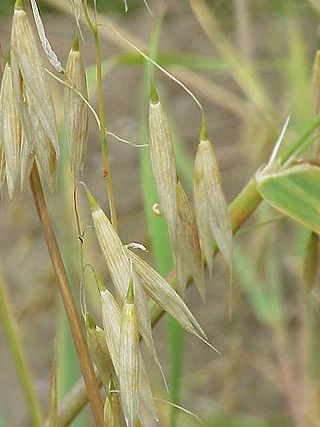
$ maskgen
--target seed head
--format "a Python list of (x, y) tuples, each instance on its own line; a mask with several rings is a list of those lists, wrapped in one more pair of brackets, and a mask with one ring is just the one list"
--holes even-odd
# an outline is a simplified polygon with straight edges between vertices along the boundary
[(178, 215), (177, 226), (177, 250), (178, 254), (177, 259), (177, 277), (182, 292), (185, 291), (187, 280), (187, 272), (190, 272), (203, 299), (205, 295), (204, 276), (204, 269), (202, 256), (198, 233), (193, 214), (186, 194), (180, 182), (178, 180), (177, 187), (177, 211)]
[(2, 144), (3, 150), (3, 160), (5, 163), (5, 172), (8, 191), (10, 198), (13, 197), (20, 166), (21, 127), (18, 111), (16, 105), (12, 79), (12, 70), (10, 64), (6, 63), (1, 84), (0, 95), (0, 144)]
[(107, 345), (104, 331), (96, 325), (95, 321), (89, 313), (87, 313), (86, 322), (87, 339), (88, 345), (89, 350), (94, 362), (97, 367), (102, 379), (104, 386), (108, 387), (111, 377), (113, 373), (113, 366), (110, 357)]
[(27, 142), (23, 141), (22, 156), (27, 156), (21, 158), (22, 166), (22, 187), (32, 166), (33, 157), (35, 156), (39, 165), (40, 172), (44, 178), (50, 175), (49, 184), (51, 188), (54, 187), (55, 177), (51, 175), (55, 168), (52, 158), (57, 158), (59, 154), (59, 147), (58, 136), (53, 105), (42, 60), (37, 47), (36, 38), (29, 23), (26, 13), (23, 8), (22, 2), (16, 2), (12, 23), (10, 51), (10, 56), (13, 80), (13, 86), (16, 99), (16, 103), (22, 125), (23, 126), (24, 138)]
[[(123, 303), (127, 293), (128, 285), (132, 275), (131, 266), (127, 250), (122, 243), (119, 237), (108, 218), (96, 202), (91, 193), (87, 189), (87, 196), (91, 209), (94, 226), (101, 249), (106, 261), (110, 275), (116, 291), (118, 299)], [(136, 274), (133, 271), (133, 278), (135, 286), (136, 301), (139, 330), (150, 352), (157, 361), (157, 358), (152, 336), (151, 325), (151, 321), (147, 298)]]
[(139, 356), (139, 336), (137, 319), (134, 298), (133, 281), (130, 281), (127, 297), (123, 305), (121, 317), (120, 340), (120, 349), (119, 354), (120, 364), (119, 377), (122, 405), (126, 421), (128, 427), (134, 427), (139, 417), (139, 379), (140, 375)]
[(66, 76), (67, 82), (71, 87), (65, 86), (65, 101), (66, 131), (69, 147), (70, 161), (71, 169), (73, 176), (74, 182), (77, 182), (79, 175), (83, 172), (83, 168), (88, 136), (88, 107), (79, 94), (79, 93), (86, 99), (88, 99), (88, 95), (86, 77), (85, 71), (79, 49), (79, 41), (77, 36), (69, 55), (66, 67)]
[(130, 251), (130, 255), (132, 259), (134, 268), (140, 280), (148, 295), (158, 304), (162, 307), (162, 309), (176, 319), (181, 325), (181, 326), (189, 332), (201, 337), (205, 338), (205, 335), (201, 327), (196, 320), (180, 296), (175, 291), (169, 283), (150, 266), (136, 254)]
[(150, 155), (153, 173), (158, 191), (160, 203), (160, 208), (167, 220), (169, 233), (172, 246), (175, 248), (176, 238), (177, 205), (176, 198), (176, 170), (174, 150), (170, 129), (157, 93), (153, 85), (151, 86), (151, 99), (149, 105), (149, 145)]
[[(195, 159), (194, 174), (194, 193), (196, 217), (201, 241), (206, 259), (211, 270), (212, 266), (213, 244), (215, 240), (229, 268), (231, 269), (232, 261), (232, 231), (230, 219), (224, 194), (222, 190), (220, 174), (214, 151), (208, 139), (200, 139)], [(207, 132), (202, 131), (202, 135)]]

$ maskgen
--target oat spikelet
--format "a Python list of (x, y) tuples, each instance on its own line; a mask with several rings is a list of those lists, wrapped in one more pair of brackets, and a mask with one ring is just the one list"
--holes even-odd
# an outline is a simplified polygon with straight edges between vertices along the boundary
[(5, 165), (4, 152), (3, 145), (0, 139), (0, 194), (2, 191), (5, 180)]
[(204, 253), (210, 269), (212, 268), (213, 243), (216, 242), (230, 270), (232, 269), (232, 230), (231, 223), (224, 194), (222, 190), (220, 174), (214, 151), (209, 140), (208, 140), (205, 127), (205, 123), (203, 123), (202, 132), (196, 154), (194, 170), (194, 193), (196, 216), (200, 237), (203, 247)]
[(127, 297), (126, 298), (122, 308), (120, 335), (120, 343), (119, 360), (120, 358), (119, 374), (120, 392), (125, 419), (128, 427), (134, 427), (139, 418), (139, 336), (137, 319), (134, 298), (134, 289), (133, 280), (130, 280)]
[(158, 191), (160, 204), (160, 208), (166, 217), (171, 243), (173, 247), (173, 252), (175, 252), (176, 236), (177, 209), (176, 196), (176, 169), (174, 151), (170, 129), (157, 93), (152, 85), (151, 92), (151, 98), (149, 106), (149, 145), (150, 155), (153, 173)]
[[(120, 334), (121, 316), (120, 307), (111, 293), (111, 292), (106, 289), (101, 289), (102, 315), (104, 331), (106, 337), (106, 341), (117, 377), (120, 375), (120, 361), (119, 357), (120, 339)], [(146, 369), (140, 352), (140, 383), (139, 388), (142, 400), (155, 420), (159, 418), (155, 407)]]
[(107, 387), (109, 386), (110, 379), (113, 374), (113, 367), (107, 345), (104, 330), (98, 327), (95, 322), (91, 315), (87, 312), (86, 319), (86, 326), (88, 347), (91, 355), (96, 366), (101, 376), (104, 386)]
[[(80, 175), (83, 171), (84, 160), (85, 156), (88, 137), (88, 106), (75, 90), (71, 89), (68, 84), (65, 88), (65, 103), (66, 131), (69, 147), (70, 163), (74, 181), (76, 183)], [(71, 87), (75, 88), (78, 92), (82, 94), (85, 99), (88, 99), (88, 94), (86, 76), (85, 70), (79, 49), (79, 41), (77, 36), (70, 51), (66, 67), (66, 78)]]
[[(124, 301), (126, 296), (127, 286), (131, 277), (131, 271), (130, 262), (127, 250), (123, 245), (120, 239), (106, 215), (96, 202), (91, 193), (87, 189), (87, 196), (91, 209), (92, 217), (94, 226), (99, 243), (107, 264), (109, 272), (119, 300)], [(144, 340), (148, 349), (157, 362), (157, 357), (152, 336), (151, 321), (147, 298), (143, 289), (134, 273), (136, 304), (139, 328), (140, 333)]]
[(3, 152), (5, 163), (6, 178), (9, 195), (11, 199), (13, 196), (20, 166), (21, 125), (18, 112), (16, 105), (12, 79), (12, 72), (10, 64), (6, 63), (1, 84), (0, 97), (0, 142), (3, 147)]
[[(38, 50), (35, 36), (28, 20), (27, 15), (22, 6), (21, 0), (17, 0), (15, 7), (12, 23), (10, 52), (13, 75), (13, 84), (17, 102), (17, 107), (19, 111), (24, 108), (22, 104), (26, 101), (22, 92), (24, 86), (29, 98), (28, 101), (32, 106), (37, 117), (47, 137), (51, 141), (57, 157), (59, 154), (59, 149), (58, 136), (53, 105), (42, 60)], [(33, 126), (31, 121), (28, 126)]]
[(164, 278), (157, 273), (154, 269), (137, 255), (130, 251), (130, 255), (133, 262), (134, 269), (139, 277), (142, 285), (145, 289), (148, 295), (168, 313), (178, 321), (181, 325), (184, 328), (189, 332), (206, 339), (205, 334), (200, 326), (182, 299)]
[(177, 266), (177, 274), (180, 286), (182, 287), (181, 291), (184, 292), (187, 284), (187, 272), (190, 272), (203, 299), (205, 296), (204, 273), (204, 267), (198, 233), (193, 213), (186, 194), (180, 182), (178, 180), (177, 187), (177, 211), (178, 215), (177, 220), (177, 237), (179, 256), (176, 260), (181, 262)]
[(105, 400), (104, 409), (104, 418), (105, 426), (108, 427), (116, 427), (114, 416), (112, 409), (112, 402), (109, 401), (112, 399), (112, 398), (107, 395)]

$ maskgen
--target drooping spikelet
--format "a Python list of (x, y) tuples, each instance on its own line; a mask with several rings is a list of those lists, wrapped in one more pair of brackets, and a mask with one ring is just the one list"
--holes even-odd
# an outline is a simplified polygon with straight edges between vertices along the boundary
[[(107, 344), (117, 377), (120, 375), (120, 355), (119, 351), (120, 347), (120, 336), (121, 314), (120, 308), (110, 291), (106, 289), (100, 289), (101, 297), (103, 326)], [(142, 357), (141, 352), (139, 352), (140, 363), (139, 361), (140, 369), (139, 391), (141, 396), (141, 399), (152, 415), (155, 420), (159, 419), (154, 405), (152, 393), (148, 378), (147, 372)]]
[(5, 167), (4, 152), (3, 145), (0, 140), (0, 194), (2, 191), (5, 180)]
[(149, 146), (152, 168), (158, 192), (161, 210), (164, 214), (167, 221), (170, 238), (174, 253), (175, 253), (176, 239), (177, 208), (176, 191), (176, 168), (173, 144), (169, 126), (157, 93), (152, 85), (151, 92), (151, 98), (149, 106)]
[(15, 99), (12, 78), (12, 72), (10, 64), (8, 62), (5, 66), (1, 84), (0, 97), (0, 144), (2, 144), (5, 167), (6, 181), (9, 195), (11, 199), (14, 193), (16, 183), (19, 172), (20, 164), (21, 129), (21, 125)]
[(88, 99), (88, 94), (85, 70), (79, 49), (79, 41), (77, 36), (70, 51), (66, 67), (66, 79), (68, 86), (65, 87), (65, 107), (64, 105), (66, 120), (66, 131), (69, 147), (70, 163), (74, 181), (75, 183), (83, 171), (83, 167), (87, 143), (88, 137), (88, 106), (80, 96), (79, 93), (86, 99)]
[(179, 180), (177, 186), (177, 250), (180, 254), (177, 258), (177, 276), (182, 293), (185, 290), (187, 281), (187, 273), (190, 272), (203, 299), (205, 295), (204, 276), (204, 270), (203, 261), (199, 239), (198, 233), (193, 213), (186, 194)]
[[(38, 50), (36, 40), (28, 20), (27, 15), (22, 6), (21, 0), (17, 0), (12, 21), (11, 42), (11, 61), (14, 79), (14, 87), (18, 94), (21, 95), (21, 78), (29, 96), (29, 101), (32, 105), (47, 136), (50, 140), (58, 156), (59, 150), (58, 136), (56, 126), (54, 109), (42, 60)], [(20, 95), (17, 102), (23, 102)]]
[(161, 276), (147, 263), (130, 250), (130, 255), (133, 262), (133, 266), (140, 280), (148, 295), (158, 304), (162, 307), (162, 309), (176, 319), (181, 325), (181, 326), (189, 332), (206, 339), (206, 337), (201, 327), (192, 314), (182, 299), (166, 280)]
[[(87, 189), (87, 196), (91, 210), (93, 222), (98, 240), (103, 254), (105, 258), (112, 281), (114, 285), (118, 298), (123, 302), (125, 299), (127, 291), (127, 287), (131, 277), (131, 269), (129, 257), (127, 251), (106, 215), (97, 203), (90, 192)], [(145, 342), (148, 349), (155, 359), (157, 360), (156, 352), (153, 341), (151, 327), (151, 321), (147, 298), (144, 291), (135, 273), (133, 279), (135, 284), (136, 306), (138, 319), (139, 331)]]
[(230, 270), (232, 265), (232, 230), (231, 223), (224, 194), (222, 190), (220, 174), (214, 151), (209, 140), (208, 140), (205, 127), (204, 122), (196, 155), (194, 169), (194, 195), (196, 215), (200, 238), (202, 243), (203, 251), (210, 269), (212, 269), (213, 243), (216, 242)]
[(32, 165), (34, 156), (36, 157), (42, 177), (47, 179), (49, 185), (53, 190), (55, 179), (54, 173), (55, 169), (55, 160), (59, 155), (59, 147), (58, 136), (52, 99), (50, 93), (45, 71), (33, 31), (28, 21), (27, 15), (23, 8), (23, 1), (17, 0), (15, 7), (12, 23), (10, 51), (11, 64), (13, 76), (13, 84), (17, 107), (23, 128), (24, 137), (21, 153), (22, 170), (21, 174), (22, 186), (27, 179)]
[(107, 345), (104, 331), (96, 325), (95, 321), (89, 313), (87, 313), (86, 322), (87, 341), (89, 350), (94, 362), (97, 367), (102, 379), (104, 386), (107, 387), (109, 386), (110, 379), (113, 374), (113, 367)]
[(130, 280), (127, 296), (122, 307), (120, 335), (120, 349), (119, 354), (120, 370), (119, 374), (120, 390), (122, 405), (126, 421), (128, 427), (134, 427), (139, 417), (139, 358), (139, 336), (137, 319), (134, 299), (134, 289), (133, 280)]

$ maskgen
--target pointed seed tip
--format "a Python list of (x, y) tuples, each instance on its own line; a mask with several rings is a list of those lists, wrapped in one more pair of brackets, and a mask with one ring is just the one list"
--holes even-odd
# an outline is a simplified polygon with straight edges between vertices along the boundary
[(88, 202), (90, 206), (90, 209), (93, 211), (100, 209), (100, 207), (93, 196), (91, 192), (86, 188), (86, 193)]
[(204, 114), (203, 112), (202, 117), (200, 132), (200, 139), (201, 141), (206, 140), (208, 140), (208, 136), (207, 127), (206, 119)]
[(134, 287), (133, 280), (131, 277), (130, 281), (126, 297), (126, 302), (130, 304), (133, 304), (134, 302)]
[(155, 104), (159, 102), (159, 96), (157, 91), (155, 87), (153, 82), (151, 80), (150, 85), (150, 98), (152, 103)]
[(73, 44), (72, 49), (72, 50), (76, 52), (79, 51), (79, 38), (78, 33), (76, 33)]
[(94, 329), (96, 328), (96, 324), (93, 318), (89, 312), (86, 313), (86, 318), (85, 322), (87, 327), (90, 329)]
[(16, 0), (14, 8), (15, 10), (24, 9), (24, 5), (23, 0)]

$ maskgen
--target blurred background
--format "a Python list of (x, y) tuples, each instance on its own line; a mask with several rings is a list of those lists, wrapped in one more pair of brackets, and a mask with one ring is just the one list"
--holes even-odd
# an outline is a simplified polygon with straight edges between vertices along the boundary
[[(234, 283), (236, 298), (232, 321), (227, 317), (228, 273), (219, 255), (215, 258), (212, 278), (207, 277), (207, 297), (204, 305), (193, 285), (187, 292), (186, 300), (213, 344), (222, 351), (223, 357), (219, 356), (194, 337), (183, 333), (174, 322), (165, 318), (154, 328), (154, 338), (161, 362), (170, 385), (170, 396), (167, 395), (157, 369), (147, 362), (155, 397), (173, 401), (199, 416), (207, 427), (253, 427), (320, 426), (320, 405), (318, 336), (319, 310), (316, 287), (306, 297), (303, 270), (307, 232), (289, 220), (279, 220), (274, 211), (263, 203), (243, 231), (235, 240)], [(320, 2), (316, 0), (149, 0), (152, 17), (141, 0), (128, 0), (129, 11), (125, 14), (122, 0), (97, 0), (101, 24), (107, 19), (126, 37), (145, 52), (152, 50), (157, 61), (190, 88), (200, 100), (206, 112), (209, 134), (217, 155), (227, 200), (231, 201), (268, 157), (282, 125), (289, 113), (291, 120), (285, 141), (290, 141), (304, 129), (315, 113), (315, 97), (311, 82), (320, 14)], [(30, 191), (28, 188), (23, 195), (10, 202), (4, 193), (0, 207), (0, 263), (36, 390), (44, 409), (48, 406), (50, 374), (54, 350), (54, 340), (58, 341), (59, 399), (63, 397), (80, 376), (76, 357)], [(141, 241), (150, 249), (148, 260), (165, 275), (172, 267), (164, 222), (151, 215), (152, 204), (157, 202), (146, 148), (136, 148), (119, 142), (110, 136), (108, 140), (121, 235), (124, 242)], [(142, 57), (107, 26), (101, 26), (107, 130), (138, 145), (147, 143), (146, 129), (147, 67)], [(51, 83), (61, 137), (62, 154), (57, 194), (47, 196), (50, 210), (71, 282), (78, 300), (80, 258), (64, 132), (63, 107), (63, 87), (52, 79)], [(193, 161), (197, 146), (201, 117), (199, 109), (184, 90), (158, 70), (154, 70), (154, 78), (172, 126), (179, 173), (188, 193), (192, 197)], [(28, 412), (5, 336), (0, 325), (0, 426), (30, 426)], [(48, 36), (61, 61), (64, 65), (77, 28), (66, 0), (38, 1)], [(90, 137), (83, 179), (107, 212), (108, 208), (102, 171), (98, 129), (91, 117)], [(96, 107), (95, 54), (93, 39), (83, 24), (84, 41), (81, 50), (87, 71), (91, 103)], [(191, 415), (158, 401), (162, 426), (196, 426), (199, 422)], [(94, 265), (109, 286), (107, 271), (93, 231), (88, 229), (85, 236), (84, 253), (86, 261)], [(0, 43), (4, 52), (8, 49), (13, 0), (0, 0)], [(99, 325), (99, 303), (94, 278), (89, 272), (86, 277), (86, 286), (90, 307)], [(81, 189), (78, 198), (82, 226), (91, 224), (88, 209)], [(85, 410), (72, 426), (92, 426), (89, 412)], [(301, 413), (309, 415), (301, 425)]]

